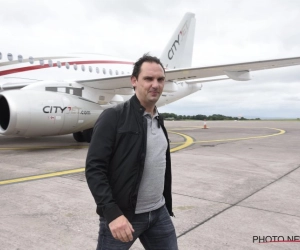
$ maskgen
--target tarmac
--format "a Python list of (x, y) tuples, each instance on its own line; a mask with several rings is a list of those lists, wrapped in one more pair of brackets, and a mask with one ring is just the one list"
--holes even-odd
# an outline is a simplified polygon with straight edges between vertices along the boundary
[[(218, 249), (300, 249), (300, 149), (299, 145), (300, 131), (300, 121), (207, 121), (207, 129), (204, 129), (204, 121), (166, 121), (172, 148), (173, 198), (174, 218), (173, 218), (180, 250)], [(95, 212), (96, 206), (85, 179), (84, 172), (85, 160), (88, 144), (75, 142), (72, 135), (37, 138), (26, 138), (0, 137), (0, 250), (57, 250), (96, 249), (100, 218)], [(137, 250), (144, 249), (138, 240), (130, 248)]]

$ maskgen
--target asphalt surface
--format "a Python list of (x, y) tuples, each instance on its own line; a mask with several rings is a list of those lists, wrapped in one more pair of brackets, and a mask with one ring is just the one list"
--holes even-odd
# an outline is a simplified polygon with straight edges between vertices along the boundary
[[(172, 145), (173, 198), (175, 218), (172, 218), (178, 239), (179, 249), (188, 250), (197, 249), (300, 249), (300, 149), (299, 145), (300, 131), (300, 121), (223, 121), (207, 122), (208, 129), (203, 129), (203, 121), (186, 122), (166, 121)], [(95, 210), (96, 206), (88, 188), (83, 173), (88, 144), (76, 143), (71, 135), (63, 136), (36, 138), (18, 138), (0, 137), (0, 250), (55, 249), (69, 250), (80, 249), (95, 249), (97, 243), (99, 220)], [(144, 249), (137, 240), (131, 249)]]

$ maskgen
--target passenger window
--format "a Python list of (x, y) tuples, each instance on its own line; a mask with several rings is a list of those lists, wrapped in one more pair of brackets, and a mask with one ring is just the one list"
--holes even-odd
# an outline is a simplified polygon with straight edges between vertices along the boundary
[(106, 74), (106, 70), (107, 69), (103, 68), (103, 74)]
[(29, 59), (30, 64), (33, 64), (34, 62), (34, 60), (32, 56), (30, 56)]
[(23, 59), (22, 55), (18, 55), (18, 60), (20, 63), (24, 60)]
[(65, 65), (68, 70), (70, 67), (69, 63), (66, 62)]
[(113, 70), (109, 69), (109, 74), (112, 75), (112, 71)]
[(81, 65), (82, 72), (83, 71), (85, 71), (85, 65)]
[(74, 64), (73, 66), (74, 70), (77, 70), (78, 66), (77, 68), (77, 64)]
[(40, 59), (39, 62), (41, 66), (44, 66), (44, 60), (42, 59)]
[(48, 63), (49, 67), (53, 67), (53, 63), (51, 59), (47, 61), (49, 62)]
[(0, 61), (2, 58), (2, 53), (0, 51)]
[(8, 60), (11, 61), (13, 60), (13, 55), (10, 53), (8, 53), (7, 56)]
[(118, 74), (118, 70), (117, 69), (115, 73), (116, 73), (117, 76)]
[(61, 68), (61, 62), (59, 61), (57, 61), (57, 67), (60, 68)]
[(96, 71), (99, 75), (99, 69), (100, 68), (96, 67)]
[(89, 66), (89, 72), (92, 72), (93, 70), (91, 66)]

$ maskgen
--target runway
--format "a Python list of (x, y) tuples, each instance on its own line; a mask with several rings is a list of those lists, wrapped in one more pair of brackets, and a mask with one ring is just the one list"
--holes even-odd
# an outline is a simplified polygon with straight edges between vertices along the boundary
[[(299, 150), (300, 122), (242, 121), (207, 121), (208, 129), (203, 129), (203, 121), (180, 122), (176, 121), (166, 121), (172, 150), (173, 192), (174, 212), (176, 216), (173, 220), (178, 238), (179, 249), (300, 249), (300, 242), (295, 242), (300, 234), (300, 200), (298, 196), (300, 172), (300, 157)], [(0, 137), (0, 187), (1, 191), (0, 202), (1, 209), (0, 218), (0, 244), (2, 249), (95, 249), (98, 230), (98, 217), (95, 212), (95, 204), (85, 181), (84, 168), (88, 144), (76, 143), (71, 135), (40, 138), (14, 138)], [(281, 236), (280, 240), (294, 239), (294, 242), (257, 242), (256, 237)], [(130, 249), (143, 249), (138, 241)]]

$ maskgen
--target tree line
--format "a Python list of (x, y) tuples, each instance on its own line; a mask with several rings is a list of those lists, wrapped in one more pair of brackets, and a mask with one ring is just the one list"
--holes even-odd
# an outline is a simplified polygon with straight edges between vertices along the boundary
[[(160, 113), (160, 117), (161, 116), (166, 120), (252, 120), (254, 119), (247, 119), (243, 117), (237, 117), (225, 116), (220, 114), (216, 114), (210, 115), (208, 116), (199, 114), (197, 115), (177, 115), (173, 113)], [(256, 118), (255, 120), (260, 120), (260, 118)]]

